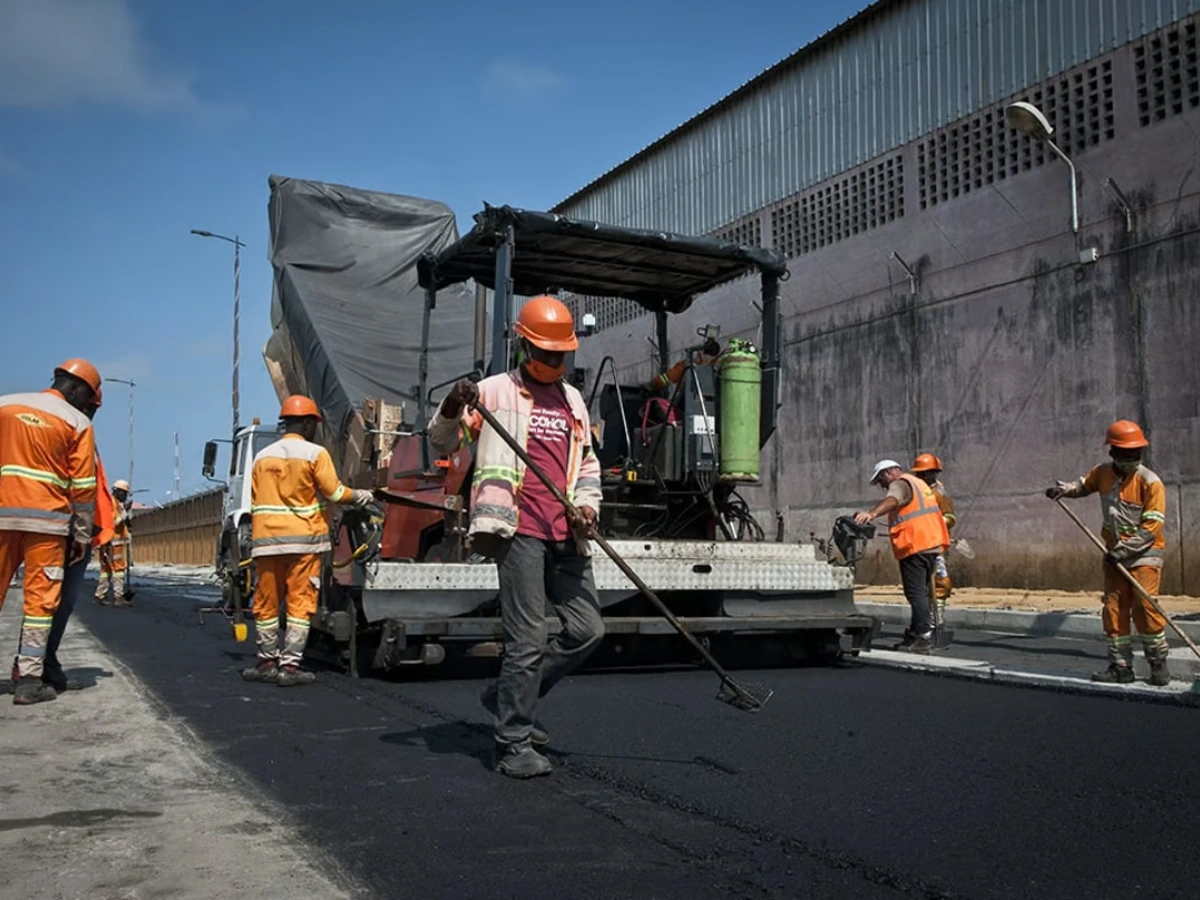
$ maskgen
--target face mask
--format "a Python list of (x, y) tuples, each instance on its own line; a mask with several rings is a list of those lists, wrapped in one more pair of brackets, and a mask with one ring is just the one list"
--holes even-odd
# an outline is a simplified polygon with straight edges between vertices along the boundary
[(566, 365), (554, 367), (532, 359), (527, 359), (524, 364), (527, 373), (535, 380), (541, 383), (548, 384), (554, 383), (565, 375)]
[(1128, 475), (1136, 472), (1140, 464), (1139, 460), (1119, 460), (1113, 462), (1113, 466), (1116, 471), (1122, 474)]

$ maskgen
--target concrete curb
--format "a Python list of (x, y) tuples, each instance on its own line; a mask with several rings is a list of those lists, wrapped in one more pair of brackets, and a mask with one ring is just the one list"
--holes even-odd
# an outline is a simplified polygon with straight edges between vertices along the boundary
[(1101, 695), (1121, 699), (1200, 707), (1200, 683), (1176, 682), (1162, 688), (1140, 682), (1127, 685), (1113, 685), (1098, 683), (1079, 677), (1005, 669), (984, 661), (913, 654), (896, 651), (872, 650), (860, 654), (856, 659), (864, 664), (991, 683), (1051, 689), (1071, 693)]
[[(1100, 616), (1074, 613), (1042, 613), (967, 607), (956, 607), (951, 603), (946, 610), (946, 622), (949, 627), (1055, 637), (1098, 639), (1104, 636)], [(860, 612), (874, 616), (884, 623), (908, 625), (910, 617), (908, 605), (855, 600), (855, 605)], [(1191, 639), (1200, 643), (1200, 621), (1176, 622)], [(1168, 627), (1168, 637), (1174, 645), (1180, 641)]]

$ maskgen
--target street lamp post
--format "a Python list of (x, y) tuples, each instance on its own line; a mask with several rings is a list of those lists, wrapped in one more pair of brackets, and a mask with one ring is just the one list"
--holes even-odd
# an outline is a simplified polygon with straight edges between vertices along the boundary
[(236, 435), (239, 425), (239, 373), (240, 361), (239, 338), (240, 316), (240, 249), (246, 245), (239, 240), (238, 236), (230, 237), (204, 230), (192, 229), (191, 233), (198, 236), (222, 240), (234, 245), (234, 311), (232, 397), (233, 430)]
[(1078, 200), (1076, 167), (1073, 162), (1051, 138), (1055, 130), (1045, 115), (1034, 105), (1024, 101), (1019, 101), (1008, 106), (1005, 112), (1006, 120), (1009, 126), (1033, 139), (1046, 143), (1054, 153), (1068, 165), (1070, 173), (1072, 232), (1077, 235), (1079, 227), (1078, 216)]

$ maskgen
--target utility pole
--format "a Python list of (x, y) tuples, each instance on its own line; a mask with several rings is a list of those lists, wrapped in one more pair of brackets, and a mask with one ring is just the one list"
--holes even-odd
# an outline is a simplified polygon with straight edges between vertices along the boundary
[(174, 489), (173, 500), (180, 500), (180, 452), (179, 431), (174, 431)]
[(232, 397), (233, 431), (236, 435), (240, 423), (239, 414), (240, 399), (239, 384), (240, 353), (239, 342), (240, 320), (240, 249), (246, 245), (240, 241), (238, 236), (230, 237), (204, 230), (192, 229), (191, 233), (198, 236), (219, 239), (234, 245), (233, 275), (234, 283), (233, 363), (232, 380)]

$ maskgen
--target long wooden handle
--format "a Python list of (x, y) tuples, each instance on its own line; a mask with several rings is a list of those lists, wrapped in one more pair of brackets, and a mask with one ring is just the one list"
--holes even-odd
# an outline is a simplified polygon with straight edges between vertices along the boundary
[[(1114, 565), (1121, 574), (1134, 588), (1156, 611), (1195, 654), (1200, 659), (1200, 650), (1190, 637), (1165, 612), (1154, 597), (1143, 587), (1123, 564), (1118, 562)], [(1065, 504), (1061, 498), (1055, 498), (1055, 502), (1079, 527), (1088, 537), (1094, 545), (1104, 553), (1108, 554), (1108, 549), (1097, 535)]]

